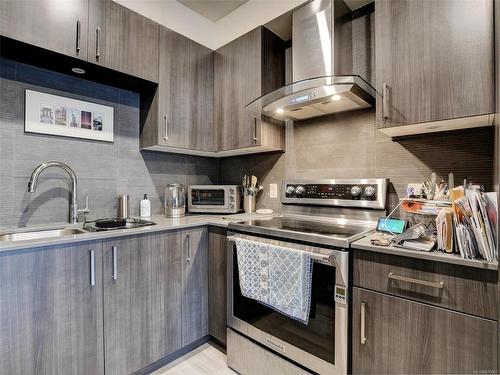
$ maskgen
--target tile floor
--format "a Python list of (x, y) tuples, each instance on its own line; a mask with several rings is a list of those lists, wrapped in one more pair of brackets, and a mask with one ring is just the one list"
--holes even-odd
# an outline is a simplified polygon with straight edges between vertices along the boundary
[(151, 374), (154, 375), (236, 375), (237, 373), (228, 368), (226, 364), (226, 356), (220, 351), (207, 343), (179, 358)]

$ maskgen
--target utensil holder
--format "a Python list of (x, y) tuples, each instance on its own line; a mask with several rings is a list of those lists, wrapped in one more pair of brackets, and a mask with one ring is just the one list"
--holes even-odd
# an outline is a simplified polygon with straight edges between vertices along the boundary
[(256, 211), (256, 196), (252, 196), (246, 195), (243, 200), (243, 205), (245, 213), (252, 213)]

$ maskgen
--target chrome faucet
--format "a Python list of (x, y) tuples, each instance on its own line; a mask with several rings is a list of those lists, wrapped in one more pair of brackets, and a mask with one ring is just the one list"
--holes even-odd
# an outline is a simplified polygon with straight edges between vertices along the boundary
[(32, 193), (36, 191), (39, 175), (40, 177), (41, 172), (50, 167), (57, 167), (62, 169), (68, 173), (70, 177), (71, 183), (71, 200), (69, 208), (69, 222), (73, 224), (77, 223), (78, 221), (79, 214), (84, 214), (90, 212), (88, 205), (88, 196), (86, 202), (86, 208), (78, 210), (77, 191), (77, 178), (73, 170), (67, 165), (63, 163), (54, 161), (52, 162), (46, 162), (40, 165), (33, 171), (30, 179), (28, 185), (28, 192)]

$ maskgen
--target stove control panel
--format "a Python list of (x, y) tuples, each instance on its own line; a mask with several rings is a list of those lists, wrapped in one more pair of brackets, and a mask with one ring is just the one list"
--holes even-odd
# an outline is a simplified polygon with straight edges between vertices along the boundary
[(349, 184), (341, 184), (337, 185), (325, 184), (319, 184), (295, 185), (291, 184), (286, 186), (286, 197), (308, 198), (321, 199), (338, 199), (367, 200), (376, 200), (377, 196), (376, 187), (368, 184), (353, 185)]
[(387, 179), (379, 179), (339, 180), (300, 181), (284, 181), (282, 189), (282, 203), (313, 204), (336, 206), (365, 207), (385, 209), (387, 185)]

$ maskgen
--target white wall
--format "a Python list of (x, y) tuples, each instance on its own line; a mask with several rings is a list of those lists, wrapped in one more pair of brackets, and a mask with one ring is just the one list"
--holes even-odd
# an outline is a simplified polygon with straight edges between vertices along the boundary
[(216, 49), (224, 45), (258, 26), (262, 25), (307, 1), (308, 0), (250, 0), (217, 22), (212, 22), (175, 0), (114, 0), (117, 2), (177, 32), (211, 49)]

